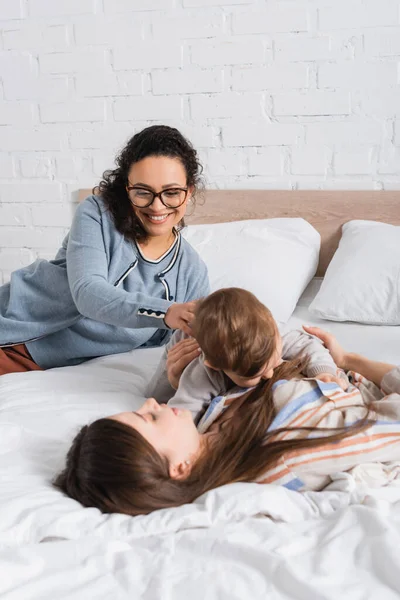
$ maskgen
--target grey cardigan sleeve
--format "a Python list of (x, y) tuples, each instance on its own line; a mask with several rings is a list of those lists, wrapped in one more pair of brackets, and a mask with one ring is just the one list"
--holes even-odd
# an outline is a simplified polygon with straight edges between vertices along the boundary
[[(100, 322), (127, 328), (155, 327), (162, 329), (168, 329), (163, 318), (172, 302), (166, 300), (154, 298), (141, 293), (129, 293), (107, 281), (108, 269), (107, 251), (105, 247), (101, 223), (101, 212), (95, 200), (88, 199), (78, 207), (71, 228), (67, 248), (67, 271), (69, 284), (72, 296), (78, 311), (84, 316)], [(147, 310), (159, 313), (158, 316), (149, 316)], [(146, 308), (146, 313), (139, 313)]]
[(309, 358), (309, 362), (306, 375), (313, 378), (319, 374), (326, 373), (337, 374), (337, 366), (329, 352), (323, 345), (319, 339), (304, 332), (292, 330), (282, 336), (283, 347), (282, 350), (282, 357), (286, 360), (292, 360), (300, 354), (304, 354)]

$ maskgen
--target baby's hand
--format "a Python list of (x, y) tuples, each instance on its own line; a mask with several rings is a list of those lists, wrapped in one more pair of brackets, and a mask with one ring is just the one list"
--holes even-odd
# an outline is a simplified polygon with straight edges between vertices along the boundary
[(340, 377), (336, 376), (331, 373), (321, 373), (316, 376), (316, 379), (320, 380), (320, 381), (328, 383), (332, 382), (337, 384), (345, 391), (347, 388), (346, 382), (342, 379)]
[(169, 382), (174, 389), (178, 389), (179, 381), (183, 371), (189, 363), (200, 355), (201, 350), (197, 342), (194, 338), (187, 338), (182, 340), (175, 345), (168, 351), (166, 369), (167, 367), (167, 375)]
[(324, 345), (329, 351), (333, 359), (338, 367), (346, 370), (347, 354), (338, 341), (334, 335), (318, 327), (311, 326), (307, 326), (303, 325), (303, 329), (308, 333), (320, 339)]

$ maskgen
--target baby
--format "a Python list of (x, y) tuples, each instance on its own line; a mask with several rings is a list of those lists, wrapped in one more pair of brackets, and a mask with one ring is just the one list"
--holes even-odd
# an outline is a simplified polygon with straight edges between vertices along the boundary
[(197, 357), (187, 365), (179, 379), (170, 383), (167, 374), (167, 353), (179, 342), (190, 337), (180, 331), (176, 331), (166, 346), (153, 380), (146, 392), (160, 402), (167, 402), (174, 407), (190, 409), (196, 422), (209, 404), (216, 397), (224, 394), (236, 386), (243, 388), (255, 387), (262, 379), (271, 379), (274, 369), (285, 360), (290, 360), (302, 355), (308, 358), (305, 375), (325, 381), (336, 381), (337, 367), (328, 350), (322, 345), (321, 341), (301, 331), (290, 331), (281, 336), (277, 324), (268, 308), (263, 305), (252, 293), (240, 288), (227, 288), (216, 291), (197, 303), (192, 327), (193, 335), (200, 349), (193, 340), (193, 348), (189, 341), (187, 346), (197, 353)]

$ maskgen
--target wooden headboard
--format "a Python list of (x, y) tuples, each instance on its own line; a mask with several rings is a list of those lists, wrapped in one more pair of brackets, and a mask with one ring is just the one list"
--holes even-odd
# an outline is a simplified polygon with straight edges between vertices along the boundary
[[(258, 190), (207, 190), (204, 195), (204, 200), (197, 203), (192, 215), (188, 215), (186, 220), (188, 224), (228, 222), (240, 220), (283, 217), (302, 217), (312, 224), (321, 234), (321, 251), (317, 275), (322, 277), (338, 245), (341, 233), (341, 226), (346, 222), (353, 219), (362, 219), (380, 221), (400, 226), (400, 191), (280, 191)], [(93, 192), (86, 190), (79, 190), (79, 200), (82, 200)]]

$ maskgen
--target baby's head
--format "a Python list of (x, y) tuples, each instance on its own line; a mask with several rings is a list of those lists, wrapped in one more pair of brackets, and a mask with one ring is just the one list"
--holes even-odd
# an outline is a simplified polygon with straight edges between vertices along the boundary
[(282, 341), (277, 325), (271, 313), (252, 293), (240, 288), (226, 288), (214, 292), (197, 304), (195, 320), (192, 326), (194, 336), (197, 340), (203, 352), (207, 366), (216, 370), (221, 370), (237, 385), (241, 387), (251, 387), (257, 385), (261, 379), (268, 379), (272, 377), (273, 371), (282, 361)]

